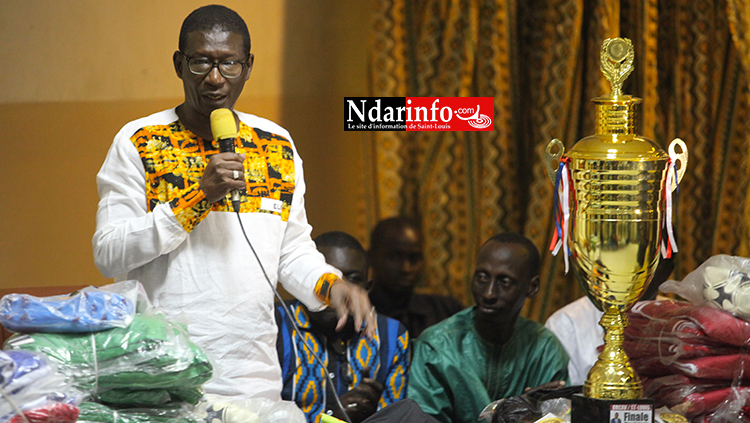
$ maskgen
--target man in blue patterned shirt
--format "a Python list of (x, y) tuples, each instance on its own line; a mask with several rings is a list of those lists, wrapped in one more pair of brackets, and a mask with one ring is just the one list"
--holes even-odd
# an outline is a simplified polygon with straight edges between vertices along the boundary
[[(319, 312), (310, 312), (299, 300), (289, 304), (289, 309), (299, 329), (299, 335), (290, 321), (287, 311), (279, 304), (276, 308), (276, 320), (279, 330), (277, 349), (282, 369), (283, 385), (282, 398), (296, 403), (306, 415), (308, 422), (319, 422), (321, 412), (343, 419), (343, 414), (334, 397), (324, 373), (329, 373), (343, 407), (353, 423), (361, 422), (381, 408), (405, 398), (410, 354), (408, 333), (403, 325), (395, 320), (381, 315), (377, 316), (374, 336), (372, 340), (358, 334), (351, 319), (343, 330), (336, 332), (337, 314), (330, 308)], [(342, 271), (345, 280), (369, 289), (367, 254), (360, 243), (350, 235), (342, 232), (328, 232), (315, 239), (316, 246), (328, 263)], [(321, 365), (311, 354), (309, 348), (313, 349), (325, 365)]]

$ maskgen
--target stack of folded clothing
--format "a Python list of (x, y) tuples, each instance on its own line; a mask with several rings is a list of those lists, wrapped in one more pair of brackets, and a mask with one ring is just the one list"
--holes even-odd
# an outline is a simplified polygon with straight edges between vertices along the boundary
[(0, 299), (0, 324), (10, 331), (24, 333), (37, 332), (58, 333), (99, 331), (116, 327), (127, 327), (131, 322), (136, 311), (138, 292), (142, 287), (137, 281), (125, 281), (103, 287), (87, 287), (73, 294), (41, 298), (25, 294), (9, 294)]
[(124, 406), (154, 406), (177, 402), (197, 403), (202, 395), (201, 385), (211, 378), (212, 366), (202, 350), (189, 340), (186, 332), (180, 325), (169, 322), (161, 314), (136, 314), (129, 327), (89, 333), (35, 333), (15, 335), (6, 342), (6, 348), (40, 352), (44, 353), (56, 362), (61, 373), (72, 378), (75, 387), (103, 403)]
[(79, 415), (79, 410), (77, 406), (82, 398), (72, 391), (64, 376), (58, 374), (54, 363), (49, 361), (44, 355), (25, 351), (0, 351), (0, 395), (4, 399), (0, 401), (0, 422), (19, 423), (44, 423), (48, 422), (61, 423), (75, 423)]
[[(112, 292), (118, 290), (93, 288), (67, 297), (27, 298), (16, 296), (0, 300), (0, 322), (17, 333), (6, 342), (4, 348), (10, 351), (29, 351), (46, 355), (81, 394), (93, 402), (82, 403), (80, 421), (181, 421), (182, 411), (198, 403), (203, 394), (201, 385), (212, 377), (212, 367), (204, 352), (188, 339), (184, 326), (166, 320), (161, 314), (140, 305), (133, 295), (119, 296)], [(125, 419), (132, 407), (140, 409), (130, 416)], [(147, 312), (135, 313), (136, 309)]]
[(750, 395), (750, 369), (750, 357), (747, 353), (747, 347), (750, 343), (750, 323), (723, 310), (708, 306), (676, 301), (645, 301), (636, 304), (628, 314), (630, 324), (625, 332), (624, 348), (643, 381), (645, 395), (655, 400), (657, 406), (665, 405), (695, 422), (704, 422), (726, 411), (730, 405), (740, 413)]

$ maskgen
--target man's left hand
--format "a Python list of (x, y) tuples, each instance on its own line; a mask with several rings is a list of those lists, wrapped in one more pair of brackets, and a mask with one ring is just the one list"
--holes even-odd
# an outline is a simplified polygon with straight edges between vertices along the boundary
[(341, 279), (339, 282), (332, 284), (330, 292), (330, 307), (335, 309), (339, 318), (336, 329), (337, 331), (343, 328), (350, 313), (354, 317), (355, 327), (358, 331), (365, 322), (364, 334), (370, 339), (374, 337), (375, 316), (374, 309), (371, 304), (367, 293), (363, 288)]

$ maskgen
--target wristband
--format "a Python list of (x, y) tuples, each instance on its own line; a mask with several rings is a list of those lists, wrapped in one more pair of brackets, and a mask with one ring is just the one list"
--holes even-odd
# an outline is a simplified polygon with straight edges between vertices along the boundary
[(331, 301), (330, 296), (331, 289), (333, 285), (340, 282), (341, 280), (336, 274), (326, 273), (321, 276), (317, 282), (314, 291), (315, 294), (318, 298), (321, 301), (327, 306), (329, 306)]

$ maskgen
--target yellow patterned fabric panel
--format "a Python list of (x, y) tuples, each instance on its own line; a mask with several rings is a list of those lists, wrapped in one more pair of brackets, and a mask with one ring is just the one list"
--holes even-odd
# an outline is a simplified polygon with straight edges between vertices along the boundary
[(319, 300), (323, 302), (326, 305), (330, 305), (330, 291), (332, 286), (340, 280), (338, 276), (334, 274), (326, 273), (321, 276), (317, 282), (315, 286), (314, 291)]
[[(157, 125), (141, 128), (131, 138), (142, 160), (146, 172), (148, 212), (153, 211), (158, 204), (169, 203), (177, 219), (186, 231), (191, 232), (211, 211), (232, 212), (226, 198), (210, 205), (199, 187), (199, 181), (212, 155), (219, 153), (218, 143), (198, 137), (182, 125), (178, 120), (168, 125)], [(244, 164), (247, 187), (241, 196), (240, 213), (270, 213), (279, 215), (287, 222), (295, 188), (294, 151), (289, 140), (281, 136), (250, 127), (241, 122), (235, 151), (247, 155)], [(262, 199), (270, 199), (281, 204), (280, 210), (262, 205)]]
[(409, 355), (410, 351), (409, 346), (409, 333), (405, 331), (397, 337), (395, 352), (391, 360), (390, 366), (396, 370), (389, 373), (384, 384), (385, 389), (379, 402), (379, 407), (382, 408), (400, 399), (406, 398), (406, 388), (407, 390)]

